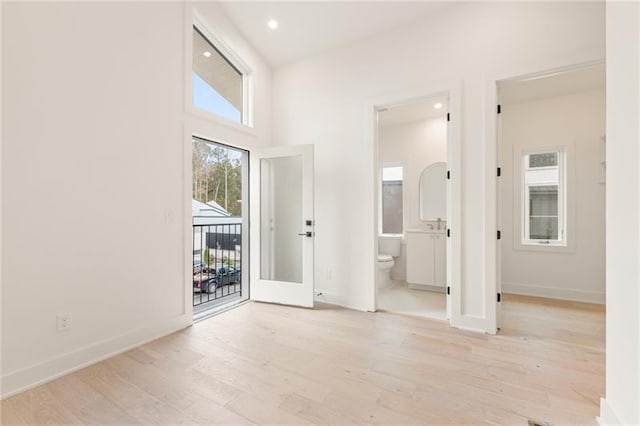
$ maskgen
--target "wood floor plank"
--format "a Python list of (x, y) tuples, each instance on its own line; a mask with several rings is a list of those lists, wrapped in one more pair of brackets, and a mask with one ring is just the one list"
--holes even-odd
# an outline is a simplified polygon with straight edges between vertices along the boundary
[(40, 386), (38, 387), (3, 401), (2, 400), (1, 421), (3, 425), (25, 424), (30, 425), (81, 425), (84, 423), (79, 419), (63, 404), (56, 400), (50, 391), (46, 386)]
[(78, 418), (83, 424), (99, 424), (128, 425), (140, 424), (140, 422), (132, 415), (116, 405), (111, 399), (104, 398), (102, 395), (80, 380), (77, 375), (71, 374), (44, 385), (59, 402), (61, 404), (71, 410), (74, 416)]
[(559, 424), (594, 424), (604, 387), (604, 310), (603, 306), (507, 295), (503, 299), (503, 323), (500, 333), (494, 336), (453, 329), (443, 322), (387, 313), (366, 313), (324, 305), (312, 310), (257, 303), (250, 303), (133, 350), (1, 402), (2, 424), (353, 424), (526, 424), (529, 418)]

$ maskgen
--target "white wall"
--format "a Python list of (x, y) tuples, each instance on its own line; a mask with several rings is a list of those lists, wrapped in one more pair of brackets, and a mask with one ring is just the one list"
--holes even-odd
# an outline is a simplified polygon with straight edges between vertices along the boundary
[[(379, 135), (380, 153), (380, 163), (401, 163), (403, 167), (403, 214), (404, 230), (416, 227), (422, 227), (423, 223), (419, 217), (419, 181), (422, 171), (428, 166), (436, 162), (447, 162), (447, 126), (446, 117), (442, 117), (413, 122), (381, 126)], [(406, 280), (406, 246), (403, 241), (402, 254), (396, 260), (391, 273), (392, 280)]]
[(491, 75), (515, 75), (604, 58), (604, 5), (597, 3), (458, 3), (427, 20), (358, 42), (276, 70), (274, 80), (274, 141), (287, 144), (316, 143), (316, 254), (316, 284), (326, 300), (363, 309), (371, 308), (366, 298), (372, 286), (375, 259), (373, 230), (374, 182), (372, 133), (368, 126), (371, 104), (382, 97), (408, 95), (429, 89), (441, 91), (455, 82), (462, 82), (462, 117), (451, 117), (462, 120), (462, 178), (462, 230), (462, 250), (462, 315), (470, 326), (481, 329), (490, 329), (484, 307), (496, 297), (486, 293), (484, 248), (488, 239), (495, 239), (495, 234), (485, 230), (485, 192), (491, 173), (485, 169), (486, 143), (484, 138), (486, 81)]
[[(501, 126), (502, 176), (501, 181), (502, 207), (502, 275), (504, 292), (600, 303), (604, 303), (605, 281), (605, 185), (601, 184), (603, 176), (600, 153), (600, 140), (605, 134), (605, 87), (599, 90), (520, 103), (503, 105), (501, 116)], [(568, 219), (567, 233), (570, 247), (566, 249), (547, 246), (526, 247), (521, 245), (521, 157), (523, 149), (529, 149), (566, 146), (567, 167)]]
[[(190, 237), (190, 129), (198, 128), (201, 134), (233, 140), (238, 130), (186, 114), (187, 55), (190, 8), (181, 3), (122, 2), (72, 3), (2, 3), (3, 124), (2, 190), (3, 194), (2, 275), (2, 368), (3, 396), (187, 325), (191, 323), (190, 245), (184, 236)], [(247, 145), (270, 142), (270, 74), (257, 55), (251, 53), (246, 59), (256, 74), (256, 129), (244, 139)], [(242, 54), (249, 52), (215, 4), (201, 6), (203, 16), (213, 23), (220, 23), (219, 32)], [(71, 312), (73, 328), (65, 333), (56, 333), (56, 313)]]
[(606, 396), (601, 405), (601, 424), (640, 424), (640, 172), (640, 126), (638, 118), (640, 114), (640, 5), (636, 2), (613, 2), (607, 2), (607, 159), (606, 230), (607, 234), (606, 287), (607, 310), (606, 315)]

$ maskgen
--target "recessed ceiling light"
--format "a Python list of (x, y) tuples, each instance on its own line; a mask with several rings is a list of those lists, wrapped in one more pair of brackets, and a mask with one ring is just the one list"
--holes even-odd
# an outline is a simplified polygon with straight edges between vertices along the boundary
[(443, 106), (443, 104), (439, 102), (435, 104), (434, 103), (434, 108), (437, 109), (441, 109)]
[(273, 30), (277, 29), (279, 25), (277, 20), (273, 19), (271, 19), (267, 22), (267, 26), (272, 30)]
[(208, 57), (206, 58), (211, 57), (211, 52), (207, 51), (205, 51), (204, 53), (203, 51), (203, 56)]

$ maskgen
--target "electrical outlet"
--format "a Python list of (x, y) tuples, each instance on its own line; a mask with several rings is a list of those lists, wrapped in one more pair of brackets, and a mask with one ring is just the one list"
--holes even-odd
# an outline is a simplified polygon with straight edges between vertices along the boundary
[(57, 331), (59, 332), (63, 332), (69, 330), (72, 326), (72, 318), (71, 313), (61, 313), (57, 315)]

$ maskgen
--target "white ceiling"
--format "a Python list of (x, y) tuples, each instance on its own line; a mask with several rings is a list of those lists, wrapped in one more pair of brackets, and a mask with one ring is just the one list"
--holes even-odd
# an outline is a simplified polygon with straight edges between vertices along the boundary
[[(271, 66), (275, 67), (303, 59), (326, 50), (386, 31), (420, 19), (447, 7), (452, 3), (425, 1), (406, 2), (402, 1), (309, 1), (222, 1), (221, 5), (235, 25)], [(279, 28), (275, 31), (268, 28), (266, 23), (271, 19), (278, 20)]]
[[(399, 105), (393, 107), (389, 107), (385, 110), (379, 112), (379, 125), (383, 127), (386, 126), (395, 125), (446, 116), (448, 108), (446, 96), (438, 96)], [(442, 103), (443, 107), (439, 109), (434, 108), (435, 103)]]
[(566, 95), (600, 89), (605, 90), (605, 66), (602, 64), (596, 66), (527, 79), (511, 80), (499, 83), (499, 99), (501, 104), (510, 104), (526, 102), (550, 97)]

